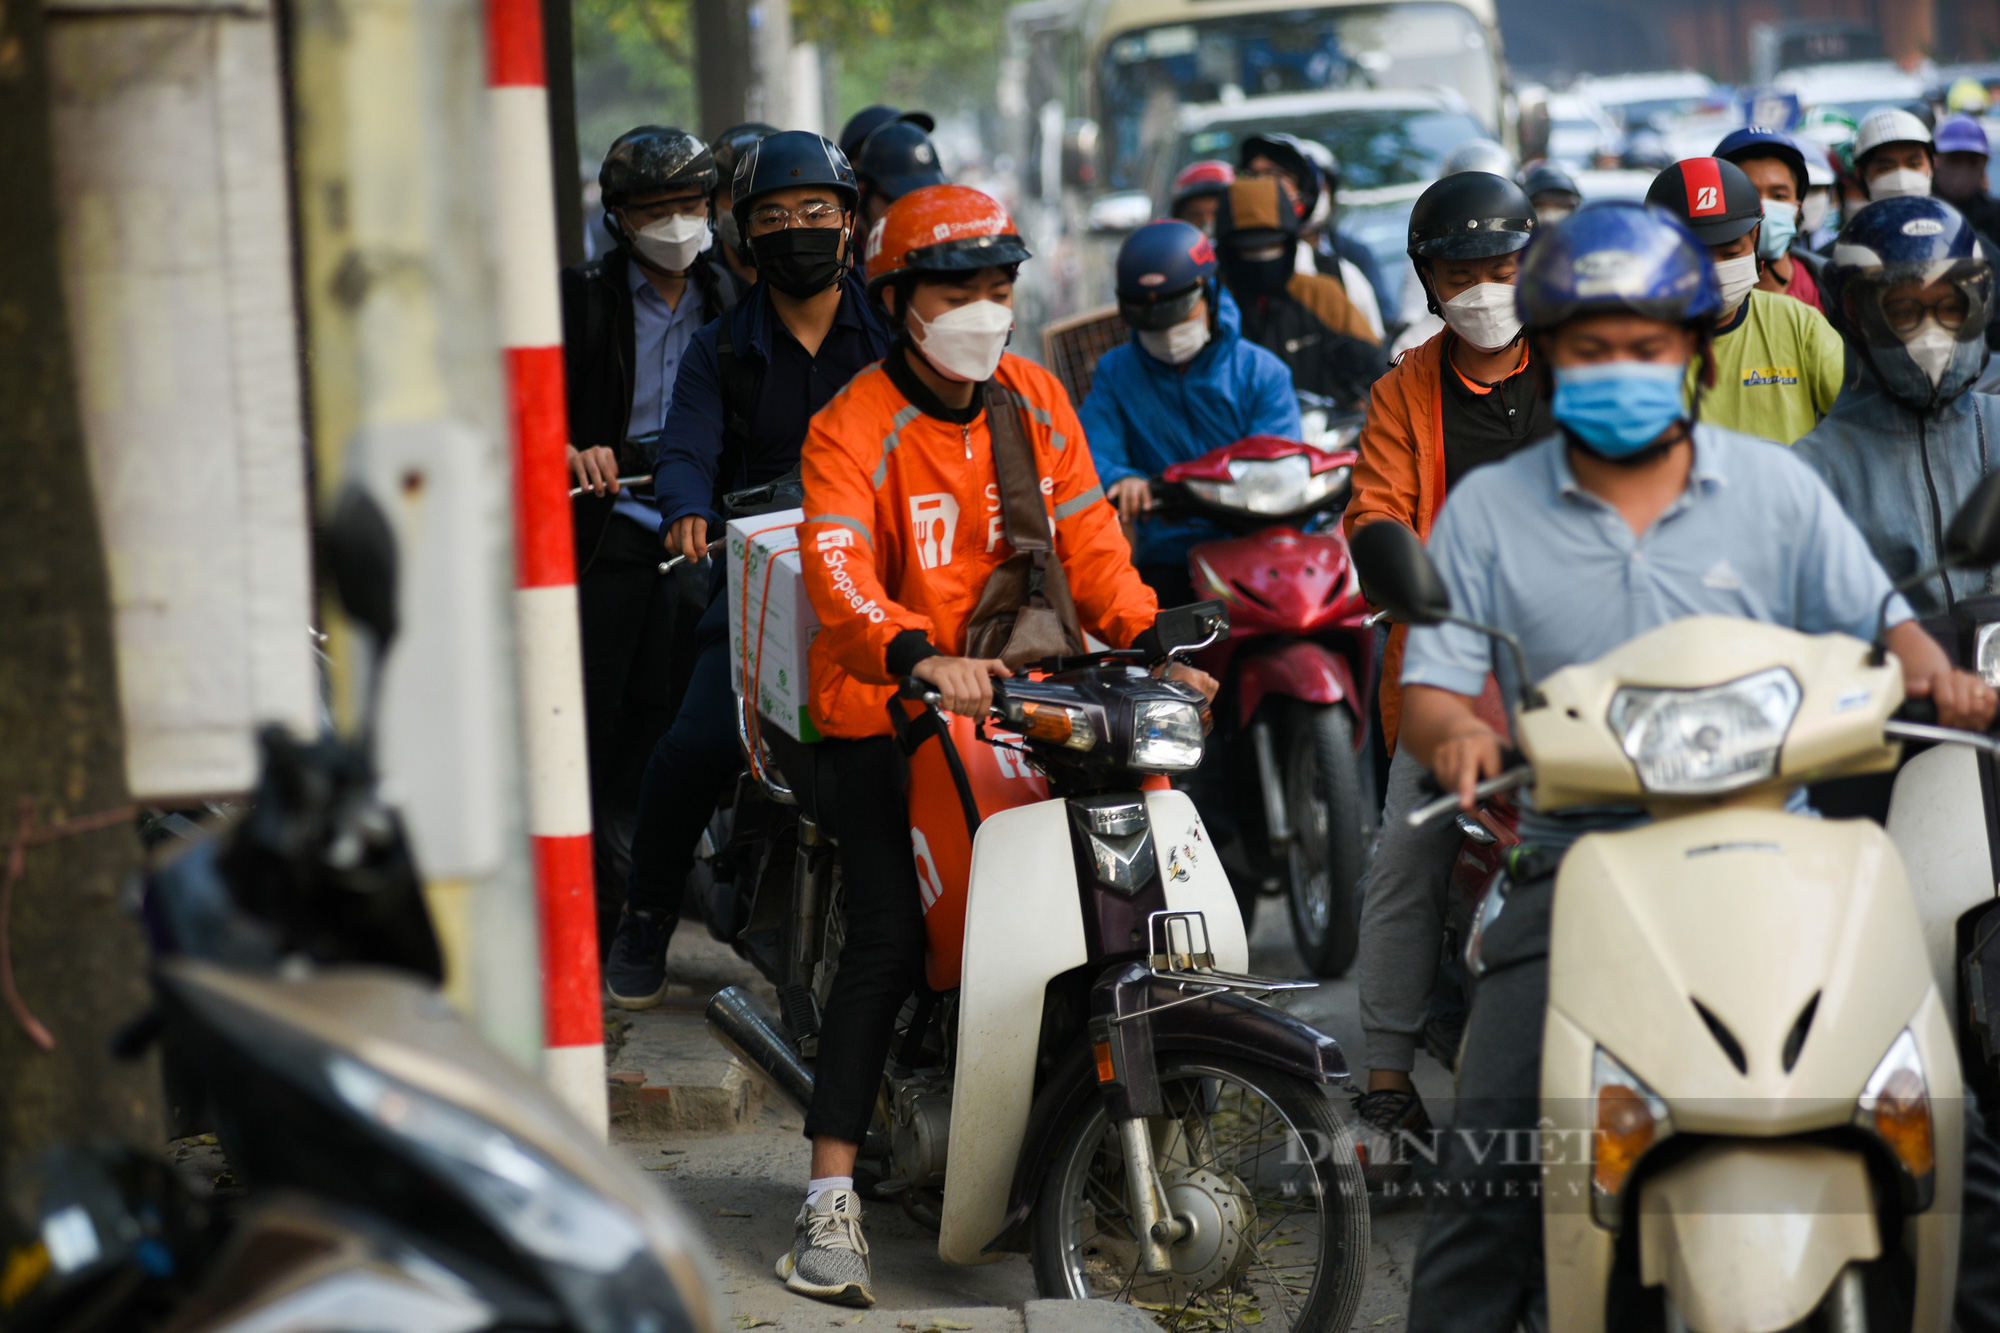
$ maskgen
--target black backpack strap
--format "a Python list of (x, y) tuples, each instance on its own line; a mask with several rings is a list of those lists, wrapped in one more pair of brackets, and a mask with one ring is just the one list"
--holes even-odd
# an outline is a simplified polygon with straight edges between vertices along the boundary
[(717, 352), (719, 381), (722, 392), (724, 415), (723, 451), (717, 474), (717, 494), (737, 489), (745, 478), (742, 472), (749, 454), (751, 433), (767, 367), (764, 363), (738, 355), (733, 345), (732, 318), (726, 314), (719, 323)]

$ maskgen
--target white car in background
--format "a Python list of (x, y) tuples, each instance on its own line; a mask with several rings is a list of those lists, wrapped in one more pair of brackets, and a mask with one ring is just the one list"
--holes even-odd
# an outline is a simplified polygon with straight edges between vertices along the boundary
[(1928, 63), (1917, 72), (1908, 72), (1890, 61), (1862, 61), (1848, 63), (1804, 66), (1779, 72), (1771, 85), (1778, 91), (1796, 94), (1802, 111), (1820, 107), (1838, 109), (1857, 123), (1877, 106), (1889, 105), (1915, 111), (1922, 106), (1927, 85), (1933, 80)]
[(1599, 76), (1583, 76), (1572, 85), (1570, 92), (1593, 103), (1626, 131), (1646, 123), (1660, 123), (1714, 110), (1727, 93), (1705, 75), (1691, 69)]
[(1621, 137), (1620, 126), (1594, 101), (1571, 92), (1547, 95), (1548, 135), (1546, 155), (1550, 160), (1573, 170), (1590, 167), (1601, 154), (1617, 154)]

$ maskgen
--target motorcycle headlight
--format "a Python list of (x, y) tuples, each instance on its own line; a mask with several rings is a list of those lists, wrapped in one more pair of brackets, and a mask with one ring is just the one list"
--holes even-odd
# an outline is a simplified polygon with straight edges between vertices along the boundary
[(1934, 1186), (1935, 1142), (1927, 1079), (1914, 1036), (1907, 1028), (1900, 1033), (1866, 1083), (1855, 1112), (1855, 1123), (1881, 1140), (1908, 1176), (1914, 1207), (1928, 1207)]
[(1621, 1222), (1621, 1195), (1639, 1161), (1654, 1144), (1674, 1132), (1666, 1102), (1604, 1049), (1598, 1046), (1593, 1053), (1592, 1090), (1592, 1202), (1594, 1218), (1602, 1225), (1615, 1230)]
[(1801, 690), (1795, 678), (1785, 668), (1775, 668), (1722, 685), (1695, 690), (1626, 687), (1614, 694), (1608, 720), (1646, 791), (1669, 795), (1709, 795), (1730, 791), (1766, 780), (1775, 773), (1782, 743), (1801, 701)]
[(1185, 484), (1197, 497), (1208, 503), (1264, 515), (1289, 515), (1315, 506), (1346, 484), (1352, 469), (1344, 464), (1314, 475), (1309, 458), (1302, 453), (1276, 459), (1239, 459), (1229, 462), (1230, 483), (1190, 478)]
[(410, 1143), (433, 1167), (449, 1177), (476, 1202), (486, 1219), (525, 1251), (547, 1261), (596, 1274), (618, 1273), (647, 1245), (638, 1223), (586, 1185), (489, 1123), (341, 1055), (329, 1059), (326, 1070), (332, 1088), (359, 1114)]
[(1203, 756), (1204, 740), (1198, 707), (1194, 703), (1172, 700), (1149, 700), (1135, 704), (1130, 766), (1135, 769), (1165, 773), (1191, 771), (1199, 765)]

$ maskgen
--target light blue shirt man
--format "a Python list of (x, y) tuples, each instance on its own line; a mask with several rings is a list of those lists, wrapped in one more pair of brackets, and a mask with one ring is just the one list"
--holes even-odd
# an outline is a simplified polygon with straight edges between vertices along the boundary
[[(1469, 474), (1449, 495), (1428, 544), (1458, 614), (1517, 634), (1536, 680), (1562, 667), (1590, 661), (1656, 626), (1694, 615), (1740, 616), (1811, 633), (1843, 632), (1868, 640), (1890, 583), (1861, 535), (1824, 483), (1785, 446), (1706, 424), (1697, 426), (1688, 488), (1639, 536), (1613, 506), (1577, 483), (1560, 433)], [(1498, 671), (1511, 698), (1513, 663), (1482, 634), (1451, 625), (1414, 628), (1401, 680), (1477, 697), (1488, 671)], [(1890, 626), (1911, 617), (1900, 595), (1891, 603)]]
[[(640, 264), (628, 263), (628, 278), (634, 297), (635, 371), (633, 399), (627, 430), (628, 437), (659, 430), (663, 426), (681, 364), (696, 331), (715, 317), (692, 280), (684, 288), (678, 306), (670, 307), (648, 279)], [(662, 527), (662, 516), (655, 505), (621, 491), (613, 511), (657, 533)]]
[[(1469, 474), (1453, 489), (1432, 531), (1429, 548), (1458, 615), (1516, 634), (1536, 681), (1563, 667), (1591, 661), (1650, 629), (1692, 615), (1737, 616), (1814, 634), (1840, 632), (1869, 640), (1890, 581), (1828, 487), (1788, 447), (1703, 423), (1695, 427), (1689, 485), (1644, 534), (1637, 534), (1613, 506), (1577, 483), (1561, 433)], [(1490, 670), (1499, 676), (1506, 699), (1517, 696), (1511, 655), (1478, 631), (1447, 625), (1412, 628), (1401, 680), (1477, 697)], [(1522, 836), (1553, 851), (1587, 831), (1636, 823), (1637, 815), (1598, 810), (1548, 817), (1523, 809)], [(1891, 627), (1912, 617), (1906, 601), (1896, 595), (1887, 618)]]

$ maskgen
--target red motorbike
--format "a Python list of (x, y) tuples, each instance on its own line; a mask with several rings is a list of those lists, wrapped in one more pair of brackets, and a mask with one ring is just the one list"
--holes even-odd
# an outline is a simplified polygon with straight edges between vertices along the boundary
[(1158, 510), (1208, 519), (1234, 535), (1192, 547), (1188, 565), (1195, 599), (1221, 598), (1229, 607), (1231, 637), (1197, 655), (1194, 662), (1222, 683), (1209, 752), (1219, 769), (1198, 773), (1192, 794), (1206, 806), (1227, 805), (1210, 825), (1248, 918), (1260, 891), (1280, 892), (1286, 897), (1301, 959), (1318, 976), (1339, 976), (1351, 966), (1357, 947), (1360, 887), (1380, 809), (1367, 748), (1376, 640), (1338, 519), (1348, 500), (1355, 455), (1271, 436), (1252, 436), (1166, 470), (1152, 485)]

